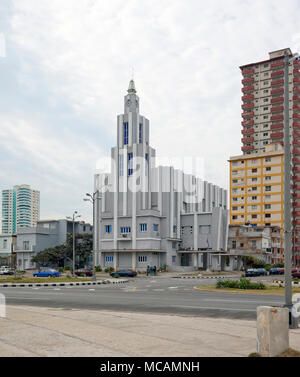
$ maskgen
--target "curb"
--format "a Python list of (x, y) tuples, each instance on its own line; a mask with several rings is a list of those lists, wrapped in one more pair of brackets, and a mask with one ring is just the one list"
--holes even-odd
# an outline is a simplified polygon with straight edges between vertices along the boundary
[(93, 286), (97, 285), (108, 284), (123, 284), (129, 281), (127, 280), (102, 280), (104, 281), (92, 282), (75, 282), (55, 283), (19, 283), (13, 284), (15, 283), (0, 284), (0, 288), (17, 287), (52, 287), (71, 286), (89, 286), (93, 285)]
[(236, 276), (205, 276), (207, 277), (203, 276), (180, 276), (182, 277), (178, 276), (180, 277), (176, 277), (174, 278), (183, 279), (225, 279), (240, 278)]
[[(284, 287), (285, 286), (285, 282), (281, 281), (275, 281), (277, 280), (273, 281), (273, 285), (274, 284), (280, 287)], [(300, 286), (300, 282), (292, 282), (292, 286), (294, 287), (298, 287)]]

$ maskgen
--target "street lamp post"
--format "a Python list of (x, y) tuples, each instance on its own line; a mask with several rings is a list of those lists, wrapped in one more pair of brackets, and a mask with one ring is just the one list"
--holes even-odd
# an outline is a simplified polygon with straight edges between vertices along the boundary
[(95, 251), (96, 245), (95, 241), (96, 239), (96, 228), (95, 209), (95, 205), (97, 201), (97, 200), (101, 200), (101, 197), (99, 197), (99, 191), (103, 189), (105, 187), (109, 187), (112, 185), (108, 184), (110, 185), (103, 185), (102, 187), (92, 194), (86, 193), (86, 196), (89, 198), (85, 198), (82, 200), (91, 202), (93, 206), (93, 273), (92, 280), (95, 281), (96, 281), (95, 265), (95, 255), (96, 249)]
[(291, 311), (293, 306), (292, 299), (292, 224), (291, 201), (291, 158), (289, 112), (289, 67), (291, 62), (298, 58), (298, 55), (294, 55), (291, 59), (288, 52), (285, 52), (284, 61), (284, 246), (285, 278), (285, 305), (290, 311), (291, 320), (290, 323), (290, 327), (293, 328), (296, 326), (291, 315)]
[(81, 217), (81, 215), (77, 215), (78, 212), (76, 211), (75, 210), (72, 217), (69, 216), (65, 218), (69, 219), (67, 220), (72, 220), (73, 224), (73, 252), (72, 269), (72, 276), (75, 277), (75, 219)]

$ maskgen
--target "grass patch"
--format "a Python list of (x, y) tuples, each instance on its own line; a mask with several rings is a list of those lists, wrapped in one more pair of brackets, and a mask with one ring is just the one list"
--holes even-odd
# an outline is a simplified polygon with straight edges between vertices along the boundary
[(288, 350), (276, 357), (300, 357), (300, 352), (292, 349), (290, 347)]
[(74, 278), (61, 277), (63, 278), (56, 277), (52, 278), (24, 277), (15, 279), (14, 277), (10, 277), (8, 278), (0, 279), (0, 284), (13, 283), (13, 284), (20, 283), (20, 284), (25, 283), (55, 283), (74, 282), (87, 281), (91, 281), (91, 278), (84, 278), (80, 277)]
[[(265, 290), (246, 289), (226, 288), (218, 288), (210, 286), (199, 286), (194, 289), (201, 291), (212, 292), (237, 293), (242, 294), (260, 294), (265, 295), (263, 294), (276, 295), (284, 295), (284, 288), (282, 287), (268, 287), (267, 286)], [(300, 288), (293, 288), (293, 293), (300, 293)]]
[(244, 290), (266, 290), (266, 286), (263, 283), (259, 282), (251, 282), (250, 280), (242, 278), (238, 281), (234, 280), (227, 280), (223, 281), (219, 280), (216, 285), (216, 289), (229, 288)]

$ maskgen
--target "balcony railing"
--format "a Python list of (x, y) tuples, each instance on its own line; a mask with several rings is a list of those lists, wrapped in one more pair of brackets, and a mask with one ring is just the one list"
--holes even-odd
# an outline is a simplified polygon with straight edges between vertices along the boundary
[(282, 94), (284, 93), (284, 89), (282, 88), (275, 88), (277, 89), (273, 89), (271, 92), (271, 95), (275, 95)]
[(300, 164), (300, 159), (296, 157), (295, 156), (292, 160), (293, 164)]
[(282, 115), (275, 115), (270, 117), (271, 121), (281, 121), (279, 120), (283, 121), (284, 120), (284, 116)]
[(278, 112), (282, 112), (284, 110), (284, 106), (274, 106), (276, 107), (272, 107), (271, 110), (272, 113)]
[(255, 132), (254, 128), (250, 128), (252, 129), (246, 129), (242, 131), (242, 134), (245, 135), (253, 134)]
[(271, 86), (283, 85), (284, 84), (284, 80), (282, 79), (278, 79), (280, 80), (275, 80), (271, 82)]
[(247, 86), (243, 88), (242, 89), (243, 94), (244, 93), (248, 93), (249, 92), (254, 91), (254, 86)]
[(253, 77), (251, 78), (246, 78), (242, 80), (242, 83), (245, 84), (253, 83), (254, 82), (254, 78)]
[(245, 137), (247, 138), (243, 138), (241, 139), (242, 143), (250, 143), (254, 141), (254, 137)]
[(284, 134), (283, 132), (275, 132), (277, 133), (273, 133), (270, 135), (271, 139), (274, 139), (283, 138)]
[(270, 126), (271, 130), (283, 129), (284, 127), (284, 125), (280, 123), (281, 124), (274, 124)]
[(254, 112), (245, 112), (247, 113), (242, 113), (242, 117), (244, 118), (253, 117), (254, 116)]
[(250, 103), (242, 105), (242, 109), (245, 110), (252, 109), (254, 107), (254, 103)]
[(278, 71), (271, 73), (271, 78), (275, 78), (280, 77), (284, 75), (284, 71), (283, 70), (279, 70), (281, 71)]
[(250, 74), (254, 74), (255, 72), (255, 70), (253, 69), (244, 69), (242, 72), (242, 73), (244, 76)]
[(274, 69), (284, 67), (284, 62), (282, 61), (278, 62), (276, 62), (271, 64), (271, 69)]
[(254, 120), (249, 120), (247, 121), (243, 121), (242, 124), (244, 126), (250, 126), (254, 125)]
[(246, 147), (242, 147), (242, 151), (245, 152), (251, 151), (254, 150), (254, 146), (244, 146)]
[(274, 103), (280, 103), (284, 102), (284, 97), (279, 97), (275, 98), (272, 98), (271, 101), (272, 105)]
[(246, 95), (242, 96), (242, 100), (244, 101), (253, 100), (254, 99), (254, 95), (252, 94), (250, 95)]

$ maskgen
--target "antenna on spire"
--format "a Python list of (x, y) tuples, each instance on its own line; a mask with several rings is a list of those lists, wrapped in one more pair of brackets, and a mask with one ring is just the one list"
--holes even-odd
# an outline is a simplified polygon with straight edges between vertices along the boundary
[(132, 75), (132, 80), (134, 80), (134, 67), (132, 67), (132, 72), (131, 77)]

